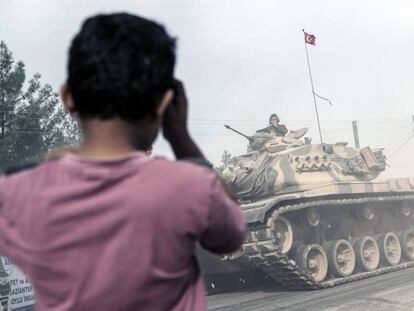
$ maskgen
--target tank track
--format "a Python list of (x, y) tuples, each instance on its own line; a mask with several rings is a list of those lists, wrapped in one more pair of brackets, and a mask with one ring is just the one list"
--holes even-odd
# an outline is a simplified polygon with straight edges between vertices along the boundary
[(347, 207), (351, 208), (356, 204), (372, 202), (399, 201), (405, 200), (414, 201), (414, 195), (387, 196), (356, 198), (352, 198), (325, 200), (317, 200), (278, 206), (277, 206), (272, 215), (265, 224), (259, 224), (251, 225), (245, 242), (243, 245), (244, 254), (241, 260), (247, 260), (247, 264), (255, 267), (261, 270), (269, 276), (290, 289), (301, 290), (318, 289), (327, 288), (346, 283), (363, 279), (414, 266), (414, 261), (401, 263), (395, 266), (383, 267), (374, 271), (357, 273), (347, 277), (336, 278), (321, 282), (316, 282), (301, 269), (296, 264), (293, 260), (282, 254), (275, 243), (273, 234), (272, 225), (277, 218), (285, 213), (312, 207), (327, 208), (331, 208), (339, 205), (343, 208)]

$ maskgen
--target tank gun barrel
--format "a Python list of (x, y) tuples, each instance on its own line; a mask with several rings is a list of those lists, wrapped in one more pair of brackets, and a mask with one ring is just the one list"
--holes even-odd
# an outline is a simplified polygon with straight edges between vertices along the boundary
[(242, 133), (237, 130), (233, 129), (232, 127), (228, 125), (224, 125), (225, 127), (226, 128), (244, 137), (250, 141), (251, 139), (251, 137), (246, 135)]

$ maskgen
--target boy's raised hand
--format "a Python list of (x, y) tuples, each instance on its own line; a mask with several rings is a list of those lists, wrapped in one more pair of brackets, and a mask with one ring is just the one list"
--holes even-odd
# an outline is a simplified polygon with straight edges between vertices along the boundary
[(187, 113), (188, 105), (184, 87), (182, 81), (175, 80), (173, 85), (174, 91), (174, 98), (172, 102), (166, 110), (163, 117), (163, 135), (169, 142), (174, 152), (177, 159), (189, 157), (204, 159), (204, 157), (190, 136), (187, 127)]
[(187, 124), (187, 100), (183, 84), (180, 80), (174, 80), (173, 87), (174, 95), (173, 99), (171, 103), (164, 113), (163, 122), (163, 133), (165, 138), (170, 142), (180, 138), (184, 135), (188, 135)]

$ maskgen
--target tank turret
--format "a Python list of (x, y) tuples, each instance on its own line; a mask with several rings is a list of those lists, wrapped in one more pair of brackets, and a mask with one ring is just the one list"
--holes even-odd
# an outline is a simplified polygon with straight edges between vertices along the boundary
[(291, 131), (286, 137), (274, 136), (270, 134), (259, 132), (249, 138), (248, 153), (233, 158), (223, 170), (221, 175), (229, 188), (242, 200), (254, 200), (268, 196), (291, 192), (309, 190), (322, 184), (338, 182), (368, 181), (376, 178), (386, 165), (384, 156), (381, 149), (372, 150), (368, 147), (357, 149), (349, 147), (343, 142), (332, 144), (310, 144), (300, 140), (306, 133), (308, 129), (304, 128), (296, 131)]

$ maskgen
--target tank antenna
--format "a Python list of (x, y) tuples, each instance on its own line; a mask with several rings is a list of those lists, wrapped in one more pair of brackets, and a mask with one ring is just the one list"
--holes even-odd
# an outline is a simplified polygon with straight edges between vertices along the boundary
[(319, 116), (317, 104), (316, 100), (316, 96), (324, 100), (328, 101), (328, 102), (331, 106), (332, 104), (330, 100), (319, 95), (315, 93), (314, 88), (312, 74), (311, 69), (308, 52), (307, 48), (307, 44), (315, 45), (315, 36), (307, 33), (302, 29), (304, 36), (305, 40), (304, 41), (306, 54), (309, 73), (312, 92), (314, 102), (314, 106), (317, 119), (319, 133), (320, 139), (321, 144), (323, 144), (323, 141), (321, 129)]

